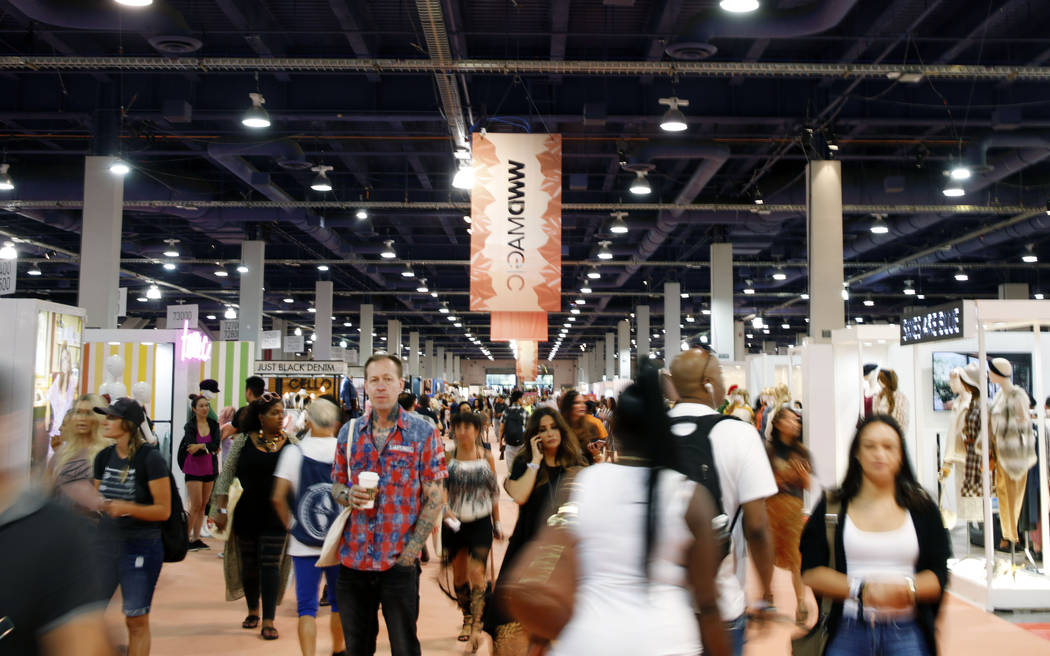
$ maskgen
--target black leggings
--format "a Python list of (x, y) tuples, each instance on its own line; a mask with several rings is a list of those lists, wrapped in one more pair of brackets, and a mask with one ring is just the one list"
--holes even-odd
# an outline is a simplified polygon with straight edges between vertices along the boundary
[(239, 550), (241, 559), (242, 583), (249, 611), (259, 608), (260, 588), (261, 583), (262, 609), (262, 619), (272, 621), (275, 617), (278, 593), (280, 588), (280, 562), (287, 534), (283, 532), (261, 533), (256, 536), (237, 536)]

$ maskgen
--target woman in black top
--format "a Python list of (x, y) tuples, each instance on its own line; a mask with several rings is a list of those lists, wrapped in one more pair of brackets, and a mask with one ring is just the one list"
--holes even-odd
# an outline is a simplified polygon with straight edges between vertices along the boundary
[(947, 580), (950, 545), (938, 508), (915, 479), (908, 459), (900, 425), (889, 415), (874, 415), (864, 420), (857, 429), (850, 448), (849, 465), (842, 487), (831, 498), (841, 503), (834, 541), (836, 569), (828, 567), (830, 555), (825, 518), (828, 498), (823, 499), (812, 512), (801, 537), (803, 582), (811, 587), (818, 598), (825, 595), (835, 600), (828, 623), (830, 635), (826, 652), (829, 656), (915, 654), (936, 656), (935, 624)]
[[(530, 416), (525, 429), (524, 440), (526, 446), (510, 465), (510, 473), (503, 487), (520, 507), (513, 534), (509, 540), (496, 587), (499, 587), (503, 574), (511, 571), (514, 558), (534, 536), (552, 513), (552, 507), (564, 475), (575, 471), (587, 464), (580, 452), (577, 440), (560, 414), (551, 408), (540, 407)], [(495, 655), (525, 654), (528, 647), (528, 637), (517, 622), (513, 621), (496, 603), (490, 603), (486, 610), (485, 630), (493, 637)]]
[(242, 623), (242, 628), (253, 629), (259, 625), (259, 607), (260, 593), (262, 600), (262, 637), (273, 641), (279, 637), (274, 624), (276, 608), (290, 573), (290, 559), (282, 558), (287, 533), (272, 504), (273, 475), (282, 449), (289, 443), (298, 444), (296, 437), (285, 435), (283, 431), (284, 408), (279, 395), (267, 392), (248, 406), (241, 427), (244, 432), (235, 439), (216, 484), (212, 501), (211, 517), (221, 531), (227, 526), (228, 492), (234, 478), (239, 480), (243, 491), (235, 507), (232, 529), (227, 540), (224, 561), (228, 601), (244, 596), (248, 607), (248, 615)]
[(177, 454), (177, 460), (185, 475), (189, 506), (188, 513), (189, 547), (192, 551), (210, 548), (199, 538), (204, 518), (204, 508), (211, 495), (213, 483), (218, 473), (218, 461), (216, 456), (221, 444), (221, 432), (218, 422), (208, 415), (211, 410), (209, 399), (201, 395), (190, 395), (193, 416), (184, 426), (184, 435)]

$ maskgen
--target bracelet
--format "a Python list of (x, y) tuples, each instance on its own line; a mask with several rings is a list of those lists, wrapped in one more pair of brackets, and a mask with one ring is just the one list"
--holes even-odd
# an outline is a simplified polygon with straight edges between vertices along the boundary
[(905, 577), (905, 581), (907, 585), (908, 589), (911, 595), (912, 603), (914, 606), (917, 601), (917, 591), (915, 579), (912, 577)]
[(849, 595), (849, 600), (858, 601), (860, 600), (864, 583), (863, 579), (856, 578), (850, 580)]
[(538, 463), (530, 462), (526, 465), (528, 469), (531, 469), (535, 471), (538, 471), (539, 467), (540, 467)]
[(220, 508), (219, 511), (219, 513), (224, 514), (224, 515), (229, 513), (228, 512), (227, 508)]

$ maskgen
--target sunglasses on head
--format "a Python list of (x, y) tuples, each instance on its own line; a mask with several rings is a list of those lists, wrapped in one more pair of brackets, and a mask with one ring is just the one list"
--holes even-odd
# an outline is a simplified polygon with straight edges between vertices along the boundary
[(275, 393), (267, 391), (262, 394), (259, 398), (259, 401), (263, 403), (270, 403), (274, 401), (280, 400), (280, 396)]

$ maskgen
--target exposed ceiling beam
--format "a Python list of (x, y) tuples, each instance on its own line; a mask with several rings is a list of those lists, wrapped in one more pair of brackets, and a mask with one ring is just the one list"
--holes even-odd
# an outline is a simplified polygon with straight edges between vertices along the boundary
[[(243, 38), (254, 51), (262, 57), (270, 58), (277, 57), (283, 57), (286, 53), (286, 49), (279, 36), (270, 35), (265, 39), (259, 34), (253, 32), (254, 29), (272, 31), (277, 23), (262, 0), (216, 0), (216, 3), (227, 18), (238, 30), (244, 32)], [(275, 71), (275, 78), (284, 83), (290, 82), (290, 77), (286, 71)]]
[[(329, 5), (349, 44), (355, 55), (360, 58), (368, 58), (372, 56), (372, 51), (364, 34), (365, 28), (365, 17), (356, 6), (356, 0), (329, 0)], [(369, 82), (380, 82), (380, 76), (375, 73), (368, 73), (366, 76)]]

